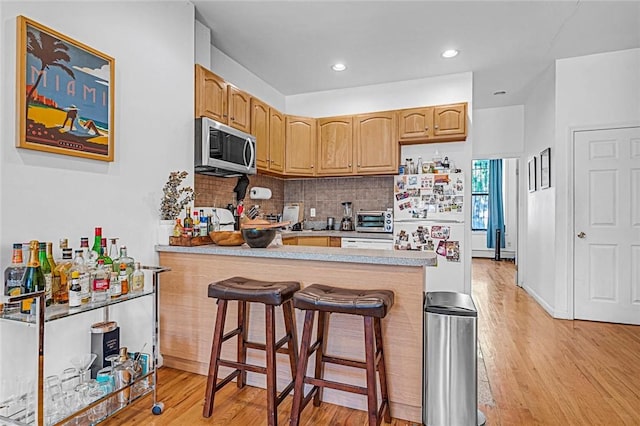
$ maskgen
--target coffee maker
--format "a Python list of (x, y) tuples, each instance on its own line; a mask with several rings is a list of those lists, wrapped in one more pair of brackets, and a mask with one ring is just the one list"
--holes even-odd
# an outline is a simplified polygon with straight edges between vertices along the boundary
[(340, 227), (341, 231), (353, 231), (354, 229), (352, 215), (352, 211), (351, 202), (342, 202), (343, 210), (344, 208), (343, 216)]

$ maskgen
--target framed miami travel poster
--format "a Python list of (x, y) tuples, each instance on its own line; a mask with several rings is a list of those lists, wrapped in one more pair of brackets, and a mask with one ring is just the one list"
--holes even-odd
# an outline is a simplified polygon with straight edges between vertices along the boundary
[(111, 162), (114, 158), (114, 70), (115, 62), (113, 58), (23, 16), (18, 16), (17, 26), (18, 54), (17, 64), (18, 118), (19, 126), (17, 147)]

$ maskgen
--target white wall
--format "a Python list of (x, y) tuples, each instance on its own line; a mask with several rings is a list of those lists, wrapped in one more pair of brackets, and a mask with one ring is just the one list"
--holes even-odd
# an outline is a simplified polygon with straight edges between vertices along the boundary
[(474, 134), (473, 159), (508, 158), (518, 158), (522, 155), (524, 148), (524, 105), (518, 105), (505, 107), (476, 109), (474, 112), (474, 123), (473, 130)]
[(279, 92), (258, 77), (249, 70), (225, 54), (214, 46), (210, 45), (211, 61), (210, 69), (226, 81), (232, 84), (265, 102), (280, 111), (285, 113), (286, 104), (285, 97)]
[[(555, 125), (555, 66), (550, 66), (541, 77), (525, 105), (525, 150), (522, 163), (521, 193), (524, 202), (525, 214), (524, 232), (522, 236), (522, 243), (519, 248), (518, 257), (521, 261), (519, 265), (519, 273), (523, 287), (550, 313), (554, 313), (554, 270), (556, 262), (555, 198), (556, 190), (556, 173), (551, 173), (551, 188), (528, 193), (527, 186), (528, 159), (535, 157), (538, 163), (540, 151), (551, 146), (551, 170), (556, 171), (554, 156), (556, 146), (554, 137)], [(538, 187), (539, 189), (539, 173), (537, 173)], [(539, 170), (539, 163), (536, 168)]]
[[(0, 3), (1, 18), (0, 105), (0, 208), (0, 262), (3, 270), (9, 262), (12, 242), (33, 239), (57, 242), (60, 237), (68, 237), (72, 247), (77, 248), (81, 236), (92, 236), (94, 226), (102, 226), (107, 237), (120, 237), (120, 242), (127, 245), (131, 256), (145, 264), (157, 264), (157, 255), (154, 249), (159, 204), (163, 186), (171, 170), (191, 170), (193, 162), (194, 6), (188, 1), (162, 2), (4, 2)], [(115, 58), (115, 161), (111, 163), (15, 148), (16, 127), (15, 84), (16, 16), (21, 14)], [(68, 366), (68, 352), (88, 351), (88, 325), (77, 317), (67, 323), (77, 326), (64, 329), (64, 353), (59, 353), (47, 343), (48, 361)], [(19, 336), (0, 325), (0, 366), (6, 366), (2, 353), (17, 342)], [(123, 319), (134, 333), (137, 321)], [(137, 310), (124, 315), (129, 318), (139, 314)]]
[(556, 61), (556, 89), (555, 93), (556, 111), (555, 119), (556, 127), (553, 136), (556, 142), (556, 149), (551, 151), (552, 183), (555, 187), (555, 198), (556, 264), (554, 280), (555, 284), (555, 315), (561, 317), (573, 317), (573, 242), (574, 236), (572, 219), (573, 215), (572, 142), (572, 131), (579, 129), (607, 128), (640, 123), (640, 49), (626, 50), (560, 60)]

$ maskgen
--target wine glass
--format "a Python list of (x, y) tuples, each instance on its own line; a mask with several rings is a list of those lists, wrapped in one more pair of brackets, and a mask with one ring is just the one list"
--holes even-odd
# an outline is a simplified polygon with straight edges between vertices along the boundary
[(84, 354), (75, 356), (70, 360), (72, 365), (77, 369), (80, 379), (80, 383), (85, 383), (89, 381), (90, 375), (90, 368), (93, 363), (97, 357), (97, 354), (91, 353)]

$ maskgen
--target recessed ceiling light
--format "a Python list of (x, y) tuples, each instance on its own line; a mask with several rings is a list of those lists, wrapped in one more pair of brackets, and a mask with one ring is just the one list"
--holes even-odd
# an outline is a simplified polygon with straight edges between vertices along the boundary
[(347, 68), (345, 64), (339, 63), (333, 64), (331, 68), (335, 71), (343, 71)]
[(504, 95), (508, 93), (504, 90), (501, 90), (493, 92), (493, 95)]
[(442, 52), (441, 56), (444, 58), (452, 58), (458, 55), (459, 51), (454, 49), (449, 49)]

